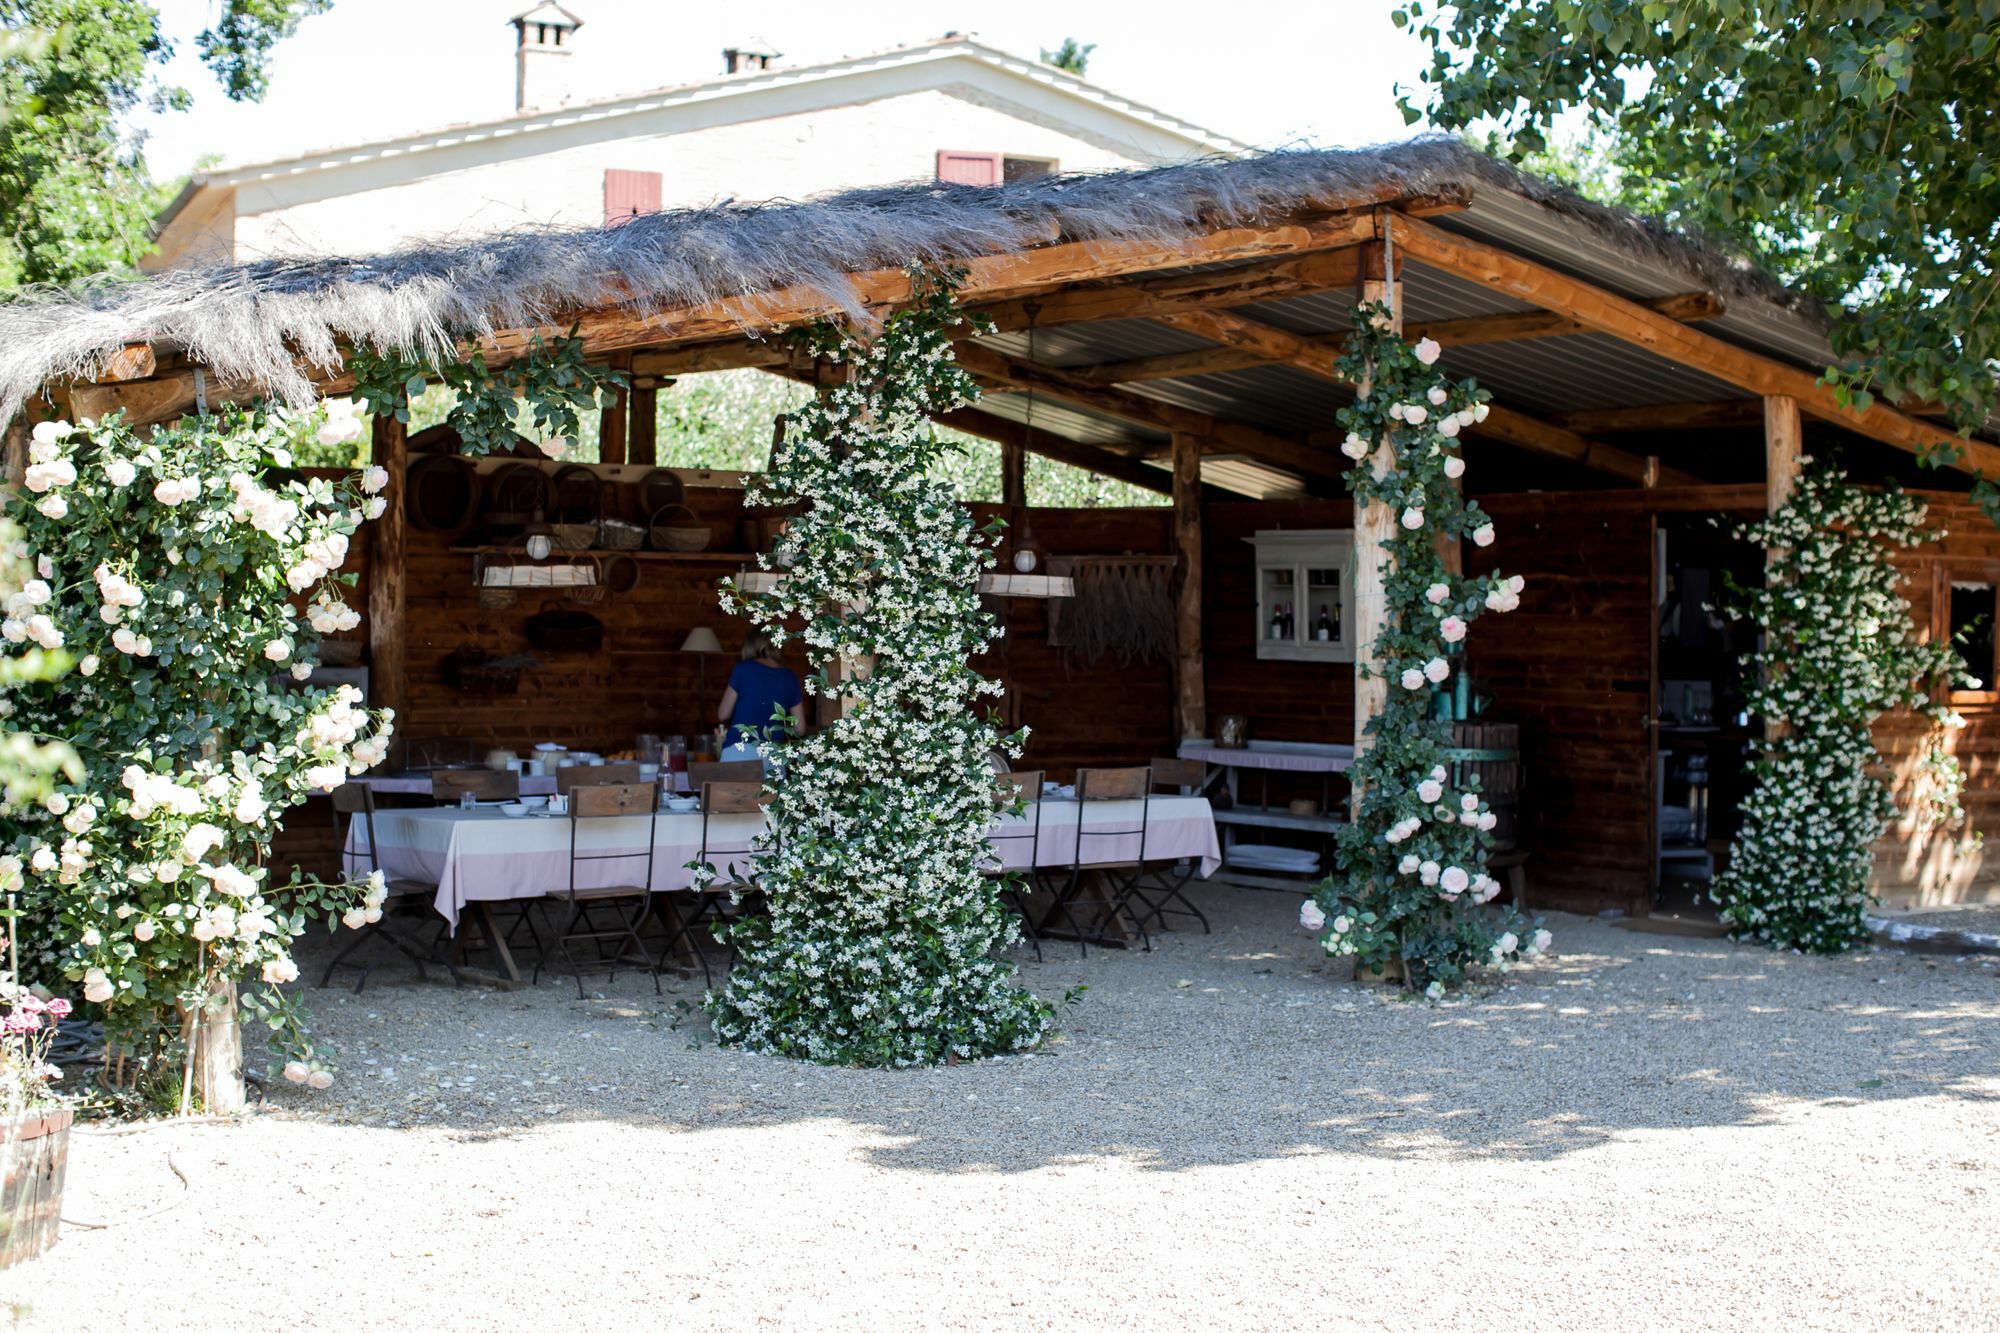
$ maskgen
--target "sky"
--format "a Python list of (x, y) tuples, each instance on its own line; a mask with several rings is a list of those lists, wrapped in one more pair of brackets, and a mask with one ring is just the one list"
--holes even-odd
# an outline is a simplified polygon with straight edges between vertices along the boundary
[[(1192, 4), (1014, 0), (1002, 4), (832, 2), (691, 5), (678, 0), (563, 0), (582, 20), (575, 60), (590, 63), (592, 87), (607, 96), (704, 79), (721, 73), (721, 49), (762, 37), (798, 65), (877, 50), (962, 31), (1029, 58), (1069, 36), (1097, 45), (1087, 75), (1110, 90), (1258, 146), (1359, 146), (1408, 136), (1395, 102), (1396, 84), (1415, 85), (1426, 59), (1423, 43), (1390, 24), (1391, 0), (1232, 0), (1227, 24)], [(506, 20), (533, 0), (336, 0), (329, 13), (308, 19), (274, 57), (270, 93), (262, 105), (232, 105), (196, 57), (193, 38), (213, 17), (217, 0), (154, 0), (177, 50), (165, 76), (195, 94), (192, 111), (136, 117), (155, 178), (178, 176), (206, 154), (246, 162), (512, 113), (514, 39)]]

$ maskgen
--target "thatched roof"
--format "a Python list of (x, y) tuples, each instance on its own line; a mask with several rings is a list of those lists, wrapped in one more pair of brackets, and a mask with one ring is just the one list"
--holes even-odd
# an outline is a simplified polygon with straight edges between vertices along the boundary
[(1530, 199), (1647, 260), (1669, 263), (1711, 290), (1792, 304), (1796, 297), (1743, 261), (1635, 215), (1585, 201), (1566, 189), (1522, 174), (1452, 139), (1435, 137), (1364, 150), (1288, 151), (1153, 169), (1048, 177), (987, 188), (926, 183), (852, 191), (807, 201), (723, 205), (644, 216), (610, 229), (525, 228), (354, 259), (273, 259), (32, 292), (0, 307), (0, 420), (10, 419), (32, 393), (53, 380), (94, 376), (104, 359), (132, 342), (177, 348), (225, 382), (256, 384), (292, 402), (308, 401), (314, 390), (300, 363), (330, 374), (340, 367), (343, 344), (435, 357), (467, 335), (564, 322), (575, 311), (625, 302), (644, 308), (680, 306), (784, 287), (814, 289), (836, 303), (852, 303), (850, 274), (920, 261), (960, 260), (1037, 245), (1056, 230), (1067, 239), (1169, 240), (1219, 226), (1268, 224), (1309, 209), (1330, 209), (1392, 197), (1501, 190)]

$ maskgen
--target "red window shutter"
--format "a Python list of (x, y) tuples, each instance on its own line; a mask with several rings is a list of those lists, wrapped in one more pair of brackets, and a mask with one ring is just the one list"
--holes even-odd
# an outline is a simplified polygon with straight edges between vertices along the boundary
[(985, 186), (1001, 184), (1003, 176), (1003, 154), (999, 153), (939, 150), (937, 156), (936, 179), (941, 182)]
[(617, 169), (607, 169), (604, 174), (604, 222), (606, 226), (616, 225), (639, 215), (660, 212), (662, 204), (662, 173)]

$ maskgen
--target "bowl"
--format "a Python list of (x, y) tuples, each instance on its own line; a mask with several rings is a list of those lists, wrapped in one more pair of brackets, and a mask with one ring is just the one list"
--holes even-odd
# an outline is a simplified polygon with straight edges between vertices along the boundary
[(525, 816), (529, 811), (529, 806), (524, 802), (518, 801), (502, 802), (497, 807), (503, 815), (512, 818), (519, 818)]
[(699, 808), (699, 800), (691, 796), (673, 796), (665, 799), (664, 806), (668, 811), (676, 813), (693, 813)]

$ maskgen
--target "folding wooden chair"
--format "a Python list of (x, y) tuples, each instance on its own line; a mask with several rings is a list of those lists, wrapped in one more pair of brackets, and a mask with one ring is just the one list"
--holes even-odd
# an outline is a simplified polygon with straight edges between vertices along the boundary
[[(1110, 932), (1122, 911), (1130, 918), (1144, 950), (1150, 951), (1150, 939), (1140, 916), (1130, 911), (1133, 887), (1145, 868), (1139, 857), (1145, 845), (1150, 769), (1146, 767), (1078, 769), (1076, 785), (1078, 809), (1075, 847), (1067, 878), (1039, 929), (1050, 935), (1048, 923), (1058, 914), (1066, 918), (1081, 946), (1086, 936), (1076, 912), (1088, 876), (1095, 876), (1107, 886), (1093, 935), (1100, 946), (1111, 942)], [(1107, 811), (1093, 822), (1093, 807), (1136, 801), (1139, 805), (1136, 824), (1128, 814)], [(1116, 849), (1121, 841), (1137, 839), (1133, 855), (1121, 855)]]
[[(347, 961), (350, 957), (373, 941), (384, 941), (415, 962), (419, 980), (427, 980), (426, 964), (434, 962), (446, 967), (456, 987), (464, 984), (458, 968), (442, 954), (440, 947), (448, 923), (434, 911), (436, 885), (410, 879), (387, 879), (381, 920), (362, 926), (328, 964), (319, 986), (326, 989), (336, 969), (346, 965), (359, 971), (354, 993), (361, 993), (374, 966)], [(371, 874), (381, 869), (374, 820), (376, 808), (371, 786), (349, 782), (333, 789), (331, 796), (334, 831), (339, 842), (343, 876), (351, 879)], [(429, 944), (424, 946), (392, 926), (396, 908), (421, 903), (435, 921), (436, 929)], [(366, 840), (365, 852), (348, 852), (347, 843), (355, 819), (361, 820)], [(341, 815), (349, 816), (347, 831), (342, 830)]]
[[(1140, 859), (1144, 866), (1130, 886), (1130, 897), (1143, 907), (1139, 920), (1154, 919), (1162, 929), (1167, 929), (1166, 914), (1190, 916), (1199, 921), (1205, 934), (1213, 932), (1204, 914), (1185, 896), (1185, 887), (1194, 876), (1198, 862), (1191, 858), (1184, 861), (1162, 862), (1151, 857), (1142, 837)], [(1151, 806), (1159, 788), (1166, 787), (1175, 795), (1199, 795), (1205, 788), (1208, 774), (1205, 762), (1164, 757), (1151, 762), (1146, 798), (1148, 809), (1144, 825), (1149, 831), (1152, 827)]]
[(758, 892), (754, 874), (755, 842), (762, 829), (747, 836), (726, 836), (713, 823), (717, 815), (761, 814), (768, 799), (761, 778), (761, 767), (755, 762), (690, 766), (690, 774), (696, 769), (727, 768), (760, 770), (756, 781), (707, 781), (699, 788), (702, 818), (702, 847), (693, 864), (712, 867), (715, 875), (708, 883), (693, 889), (697, 905), (669, 939), (660, 964), (684, 940), (701, 964), (706, 983), (714, 984), (708, 961), (693, 933), (698, 926), (719, 924), (728, 919), (728, 906), (740, 906), (738, 900), (752, 897)]
[[(1039, 881), (1037, 861), (1041, 827), (1041, 803), (1042, 771), (1018, 772), (1003, 771), (997, 775), (1001, 793), (998, 803), (998, 814), (1007, 814), (1016, 803), (1026, 803), (1025, 830), (997, 821), (988, 836), (992, 854), (983, 868), (987, 876), (998, 880), (1001, 903), (1019, 916), (1024, 933), (1034, 947), (1038, 962), (1042, 960), (1040, 936), (1024, 895)], [(1025, 870), (1008, 869), (1004, 852), (1024, 847), (1029, 861)]]
[[(657, 995), (659, 988), (657, 964), (638, 934), (649, 909), (657, 818), (657, 787), (652, 783), (578, 787), (570, 795), (570, 871), (568, 888), (547, 891), (545, 905), (560, 903), (566, 908), (563, 926), (554, 933), (554, 944), (576, 978), (580, 1000), (584, 996), (583, 971), (586, 963), (604, 966), (610, 979), (615, 979), (618, 963), (632, 961), (653, 974)], [(585, 831), (598, 821), (645, 817), (644, 846), (639, 851), (584, 852)], [(633, 882), (612, 886), (579, 885), (578, 867), (609, 861), (642, 862), (644, 873)], [(595, 959), (579, 959), (571, 946), (577, 944), (595, 945)], [(544, 960), (538, 960), (534, 974), (537, 984)]]
[(471, 792), (478, 801), (504, 801), (518, 799), (520, 793), (518, 773), (480, 768), (470, 769), (438, 770), (432, 774), (432, 799), (439, 804), (458, 804), (464, 792)]
[(577, 787), (639, 784), (642, 780), (640, 765), (636, 762), (595, 765), (573, 765), (557, 770), (556, 785), (558, 793), (566, 795)]
[(691, 762), (687, 769), (689, 790), (697, 795), (701, 794), (709, 783), (763, 783), (765, 774), (761, 760), (741, 760), (722, 762)]

